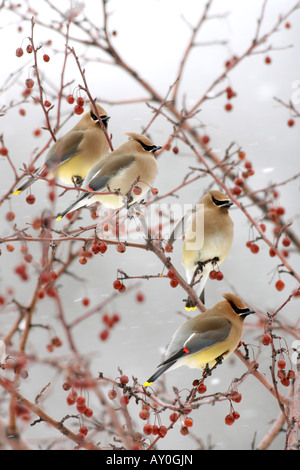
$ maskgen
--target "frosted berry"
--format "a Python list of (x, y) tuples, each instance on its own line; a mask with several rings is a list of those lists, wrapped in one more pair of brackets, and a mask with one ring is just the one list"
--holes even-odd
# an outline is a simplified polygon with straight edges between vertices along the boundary
[(69, 94), (67, 97), (67, 101), (69, 104), (73, 104), (75, 100), (72, 94)]
[(268, 334), (264, 334), (262, 337), (262, 344), (266, 346), (270, 344), (272, 340), (271, 336)]
[(88, 306), (90, 303), (90, 299), (86, 297), (82, 299), (82, 303), (84, 306)]
[(15, 218), (15, 213), (12, 211), (8, 211), (10, 212), (7, 212), (6, 216), (6, 220), (9, 221), (13, 221)]
[(289, 127), (295, 126), (294, 125), (295, 123), (294, 118), (293, 120), (292, 118), (288, 120), (287, 123)]
[(282, 240), (282, 244), (286, 247), (287, 247), (289, 246), (291, 242), (290, 238), (286, 236), (286, 238), (285, 236)]
[(158, 432), (159, 437), (164, 438), (167, 433), (167, 427), (165, 426), (160, 426)]
[(84, 99), (82, 97), (78, 97), (77, 102), (78, 105), (82, 107), (84, 106)]
[(165, 247), (165, 251), (168, 253), (172, 252), (173, 250), (173, 245), (171, 243), (167, 243)]
[(257, 254), (259, 251), (259, 246), (257, 244), (253, 243), (252, 243), (250, 247), (250, 249), (253, 254)]
[(232, 391), (230, 396), (231, 400), (237, 403), (241, 402), (242, 396), (239, 392), (235, 391)]
[(105, 329), (101, 331), (99, 335), (100, 339), (103, 341), (104, 341), (108, 338), (109, 334), (109, 331), (106, 329)]
[(229, 414), (225, 416), (225, 424), (230, 425), (232, 425), (234, 423), (235, 419), (233, 415), (234, 414)]
[(174, 146), (173, 149), (172, 148), (174, 154), (178, 154), (179, 150), (177, 146)]
[(16, 51), (16, 55), (17, 57), (21, 57), (23, 54), (23, 49), (21, 48), (17, 48)]
[(178, 418), (179, 415), (175, 412), (174, 412), (170, 414), (169, 418), (171, 422), (176, 422)]
[(143, 428), (143, 430), (144, 434), (148, 435), (152, 434), (152, 425), (150, 424), (146, 424)]
[(136, 298), (137, 302), (144, 302), (145, 298), (143, 293), (139, 292), (138, 294), (137, 292)]
[(140, 195), (142, 192), (142, 188), (138, 186), (134, 186), (133, 191), (134, 194), (136, 195)]
[(8, 149), (4, 146), (3, 145), (0, 149), (0, 155), (5, 156), (9, 155), (8, 154)]
[(275, 285), (276, 289), (279, 291), (283, 290), (285, 286), (285, 284), (282, 280), (278, 280)]
[(26, 78), (25, 84), (28, 89), (31, 89), (34, 85), (34, 81), (32, 79), (28, 78), (27, 80)]
[(226, 103), (225, 106), (225, 110), (227, 111), (231, 111), (233, 107), (231, 103)]
[(148, 410), (142, 409), (139, 413), (139, 415), (140, 419), (145, 420), (147, 420), (149, 418), (149, 414), (150, 415)]
[(120, 383), (123, 385), (127, 384), (129, 381), (129, 379), (127, 375), (121, 375), (120, 378)]
[(188, 427), (192, 427), (193, 425), (193, 419), (191, 418), (186, 418), (184, 422), (184, 424), (188, 429)]
[(123, 406), (127, 406), (129, 402), (129, 398), (127, 396), (123, 395), (120, 399), (120, 404)]
[(266, 58), (265, 56), (265, 62), (266, 64), (270, 64), (271, 63), (271, 59), (268, 55)]
[(185, 436), (186, 435), (190, 432), (189, 431), (187, 427), (183, 426), (182, 426), (180, 430), (180, 433)]
[(119, 280), (115, 280), (113, 284), (113, 288), (117, 290), (119, 290), (122, 285), (121, 281)]
[(36, 200), (35, 196), (33, 194), (29, 194), (26, 198), (26, 202), (30, 205), (34, 204)]
[(176, 288), (177, 287), (179, 283), (178, 279), (174, 277), (174, 279), (173, 277), (170, 281), (170, 285), (172, 288)]
[(221, 271), (217, 271), (215, 275), (215, 279), (219, 281), (221, 281), (223, 278), (224, 277), (222, 272)]
[(83, 113), (84, 112), (84, 108), (81, 106), (80, 106), (77, 104), (74, 108), (74, 110), (75, 114), (79, 115)]
[(117, 246), (117, 251), (120, 253), (124, 253), (126, 250), (126, 245), (123, 243), (119, 243)]
[(44, 54), (43, 57), (44, 62), (49, 62), (50, 60), (50, 58), (48, 54)]
[(200, 383), (198, 387), (197, 388), (198, 393), (202, 394), (206, 392), (207, 390), (207, 388), (205, 384), (204, 383)]
[(112, 400), (116, 398), (117, 397), (117, 393), (114, 389), (110, 389), (112, 390), (109, 390), (108, 394), (108, 398)]
[(286, 365), (286, 362), (282, 359), (280, 359), (277, 364), (279, 369), (285, 369)]

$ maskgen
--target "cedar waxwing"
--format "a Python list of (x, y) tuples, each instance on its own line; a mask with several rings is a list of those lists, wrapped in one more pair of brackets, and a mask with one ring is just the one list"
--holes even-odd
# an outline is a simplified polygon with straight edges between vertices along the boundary
[(255, 312), (244, 305), (241, 299), (234, 294), (230, 293), (222, 294), (226, 301), (220, 301), (212, 308), (188, 320), (175, 332), (167, 349), (164, 361), (158, 366), (158, 370), (143, 385), (148, 386), (167, 370), (176, 368), (185, 365), (191, 368), (202, 368), (211, 367), (215, 365), (219, 359), (227, 357), (236, 349), (242, 336), (244, 319), (248, 315)]
[[(43, 176), (43, 172), (49, 178), (56, 177), (64, 184), (71, 185), (75, 183), (79, 187), (90, 169), (102, 158), (108, 155), (109, 148), (109, 144), (107, 139), (91, 106), (90, 112), (86, 113), (76, 125), (65, 135), (56, 141), (47, 154), (45, 162), (42, 167), (34, 171), (38, 175)], [(19, 194), (36, 181), (34, 174), (27, 178), (25, 182), (17, 188), (13, 194)], [(97, 110), (106, 129), (109, 118), (106, 112), (101, 106), (97, 104)]]
[[(114, 209), (118, 209), (124, 205), (124, 197), (127, 198), (126, 202), (128, 206), (140, 199), (149, 191), (155, 179), (157, 172), (157, 161), (153, 153), (162, 147), (155, 146), (146, 136), (139, 134), (129, 132), (125, 134), (132, 138), (121, 145), (106, 157), (99, 162), (91, 169), (83, 183), (82, 188), (89, 190), (82, 192), (72, 204), (64, 211), (57, 216), (58, 221), (68, 213), (81, 207), (90, 205), (97, 201), (102, 203), (106, 207)], [(102, 191), (107, 194), (97, 194), (93, 195), (88, 191)], [(137, 185), (140, 189), (137, 195), (133, 189)]]
[[(204, 304), (204, 294), (203, 290), (210, 272), (224, 261), (230, 250), (233, 240), (233, 223), (229, 215), (228, 210), (233, 203), (229, 199), (226, 194), (216, 190), (213, 190), (204, 195), (198, 203), (199, 205), (192, 215), (191, 220), (187, 227), (182, 253), (182, 263), (186, 271), (186, 275), (188, 283), (197, 281), (194, 288)], [(189, 298), (186, 303), (186, 309), (195, 308), (192, 302)]]

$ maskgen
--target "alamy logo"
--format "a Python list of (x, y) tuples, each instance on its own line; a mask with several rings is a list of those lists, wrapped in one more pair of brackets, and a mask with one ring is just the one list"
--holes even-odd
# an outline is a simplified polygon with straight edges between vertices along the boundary
[[(200, 250), (204, 242), (204, 204), (198, 204), (194, 206), (188, 204), (183, 205), (177, 204), (164, 204), (152, 204), (148, 206), (138, 204), (129, 216), (125, 213), (121, 211), (116, 214), (114, 218), (109, 218), (109, 212), (102, 204), (98, 210), (102, 221), (108, 219), (108, 223), (110, 228), (113, 233), (118, 231), (118, 239), (134, 242), (149, 235), (153, 238), (158, 238), (166, 241), (170, 240), (185, 239), (185, 249), (190, 250)], [(103, 232), (103, 223), (99, 223), (97, 232), (101, 237), (105, 238), (105, 232)]]
[(292, 350), (294, 351), (291, 356), (291, 361), (292, 359), (293, 364), (298, 365), (296, 364), (300, 363), (300, 340), (295, 340), (292, 344)]
[(300, 80), (294, 80), (292, 83), (292, 87), (295, 91), (292, 94), (291, 100), (294, 105), (298, 105), (300, 102)]

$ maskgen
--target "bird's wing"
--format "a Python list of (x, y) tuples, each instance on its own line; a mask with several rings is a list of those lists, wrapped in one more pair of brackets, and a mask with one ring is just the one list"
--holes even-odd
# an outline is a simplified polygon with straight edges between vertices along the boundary
[(178, 335), (175, 334), (173, 339), (169, 345), (166, 358), (159, 366), (165, 365), (176, 360), (196, 353), (206, 349), (226, 339), (230, 333), (231, 327), (231, 322), (225, 318), (220, 316), (204, 319), (202, 320), (201, 327), (201, 331), (194, 331), (186, 335), (186, 340), (185, 337), (184, 324), (182, 330), (182, 334), (180, 334), (178, 329)]
[(67, 134), (62, 138), (56, 141), (49, 151), (45, 161), (45, 165), (51, 170), (54, 169), (74, 156), (80, 152), (79, 146), (84, 136), (84, 130), (74, 130)]
[(121, 171), (129, 167), (133, 164), (135, 160), (134, 156), (130, 154), (126, 155), (114, 154), (116, 155), (111, 154), (97, 164), (90, 172), (86, 177), (87, 187), (94, 191), (99, 191), (105, 187), (109, 181), (111, 177), (115, 175)]
[(192, 218), (195, 212), (195, 209), (189, 209), (184, 216), (177, 221), (171, 234), (169, 240), (170, 243), (174, 243), (175, 239), (182, 238), (186, 231), (188, 226), (191, 224)]

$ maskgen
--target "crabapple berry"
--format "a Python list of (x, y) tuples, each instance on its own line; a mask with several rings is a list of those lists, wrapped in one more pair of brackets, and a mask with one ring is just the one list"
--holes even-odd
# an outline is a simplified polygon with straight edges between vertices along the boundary
[(23, 54), (23, 49), (20, 47), (16, 49), (16, 55), (17, 57), (21, 57)]
[(234, 423), (235, 419), (233, 415), (234, 414), (229, 414), (225, 416), (225, 424), (230, 425), (232, 425)]
[(79, 115), (83, 113), (84, 112), (84, 108), (81, 106), (80, 106), (77, 104), (74, 108), (74, 110), (75, 114)]
[(143, 430), (144, 434), (148, 435), (152, 434), (152, 431), (153, 429), (151, 424), (146, 424), (143, 428)]
[(278, 362), (278, 368), (282, 370), (285, 369), (286, 365), (286, 362), (282, 359), (281, 358)]
[(29, 194), (26, 198), (26, 202), (31, 205), (35, 203), (36, 199), (34, 195), (33, 194)]
[(112, 400), (116, 398), (117, 394), (117, 392), (113, 389), (112, 389), (108, 391), (108, 398)]
[(268, 334), (264, 334), (262, 337), (262, 344), (266, 346), (270, 344), (272, 339), (270, 335)]
[(275, 285), (276, 289), (279, 291), (283, 290), (285, 286), (285, 284), (282, 280), (278, 280)]
[(27, 78), (29, 79), (26, 79), (25, 84), (28, 89), (30, 89), (34, 86), (34, 82), (31, 78)]
[(290, 245), (291, 241), (289, 237), (287, 236), (282, 239), (282, 244), (286, 247), (288, 247)]

